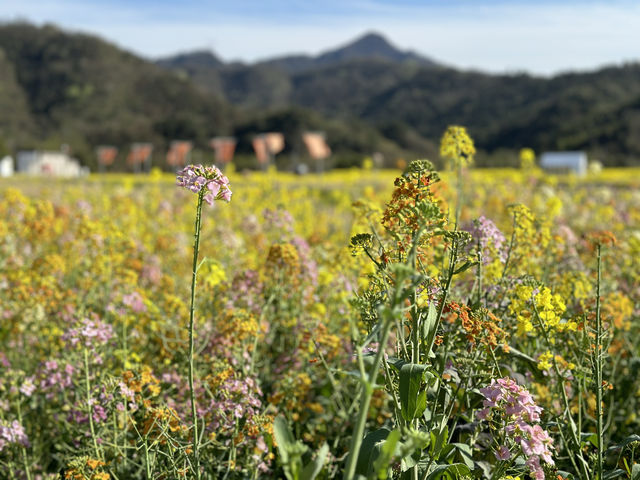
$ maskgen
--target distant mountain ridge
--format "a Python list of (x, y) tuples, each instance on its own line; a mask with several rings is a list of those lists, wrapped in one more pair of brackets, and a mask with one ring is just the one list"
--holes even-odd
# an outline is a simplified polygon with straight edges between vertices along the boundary
[(396, 63), (411, 62), (424, 66), (437, 66), (436, 62), (426, 57), (421, 56), (411, 51), (401, 51), (394, 46), (383, 36), (377, 33), (368, 33), (342, 47), (330, 50), (317, 56), (285, 56), (259, 62), (259, 64), (275, 66), (282, 69), (291, 74), (351, 61), (361, 61), (372, 60), (387, 61)]
[(177, 60), (162, 61), (164, 65), (190, 78), (201, 87), (243, 109), (263, 109), (297, 107), (309, 108), (331, 118), (357, 118), (375, 127), (388, 139), (409, 150), (422, 152), (425, 142), (435, 144), (439, 136), (449, 124), (465, 124), (481, 148), (491, 151), (531, 147), (537, 150), (585, 149), (606, 163), (637, 162), (640, 157), (640, 64), (635, 63), (583, 73), (568, 73), (549, 78), (536, 77), (525, 74), (497, 75), (451, 68), (411, 52), (403, 52), (394, 47), (381, 35), (372, 32), (346, 45), (315, 56), (286, 56), (250, 64), (226, 64), (210, 67), (201, 64), (190, 72), (178, 66)]
[[(403, 51), (394, 46), (381, 34), (374, 32), (370, 32), (341, 47), (329, 50), (316, 56), (308, 55), (286, 55), (256, 62), (250, 65), (257, 67), (264, 66), (277, 68), (291, 74), (339, 64), (343, 62), (372, 60), (394, 62), (394, 63), (413, 62), (422, 66), (439, 66), (435, 61), (411, 51)], [(197, 68), (218, 68), (223, 66), (223, 62), (211, 51), (202, 51), (186, 52), (160, 59), (155, 62), (164, 67), (192, 69)], [(237, 66), (246, 64), (234, 61), (231, 65)]]
[[(307, 109), (291, 107), (270, 111), (242, 111), (214, 92), (230, 88), (231, 80), (217, 86), (211, 82), (211, 72), (237, 67), (225, 65), (211, 52), (195, 52), (175, 58), (181, 70), (177, 73), (145, 60), (91, 35), (70, 33), (51, 25), (39, 27), (26, 23), (0, 24), (0, 155), (23, 149), (59, 149), (62, 143), (70, 145), (73, 155), (94, 168), (96, 160), (95, 148), (99, 145), (113, 145), (120, 148), (116, 168), (126, 168), (125, 157), (132, 142), (151, 142), (154, 146), (154, 164), (164, 164), (166, 148), (173, 139), (193, 140), (195, 147), (193, 161), (210, 161), (213, 155), (208, 141), (214, 136), (233, 135), (239, 138), (238, 152), (246, 157), (246, 165), (252, 165), (251, 138), (260, 131), (283, 131), (287, 136), (287, 152), (304, 150), (304, 146), (295, 144), (304, 129), (323, 130), (330, 136), (332, 148), (337, 155), (359, 163), (363, 154), (375, 150), (384, 151), (391, 157), (407, 153), (371, 126), (359, 120), (330, 120)], [(235, 85), (239, 92), (255, 87), (249, 74), (245, 84)], [(197, 86), (197, 80), (214, 87), (210, 91)]]
[(400, 51), (378, 34), (368, 34), (355, 41), (316, 56), (287, 56), (251, 64), (225, 63), (211, 51), (187, 52), (153, 64), (94, 36), (68, 33), (54, 26), (37, 27), (24, 23), (0, 24), (0, 150), (26, 148), (58, 148), (63, 142), (71, 145), (75, 155), (87, 163), (94, 161), (97, 144), (116, 144), (124, 153), (132, 141), (151, 141), (160, 162), (171, 139), (192, 139), (203, 155), (210, 155), (209, 138), (220, 134), (239, 137), (238, 151), (251, 160), (251, 136), (264, 131), (283, 131), (287, 137), (286, 154), (295, 158), (305, 153), (298, 137), (305, 129), (326, 131), (337, 164), (358, 163), (363, 156), (380, 150), (389, 159), (419, 157), (438, 159), (437, 145), (439, 137), (449, 124), (465, 124), (476, 141), (479, 164), (514, 161), (514, 150), (528, 146), (539, 152), (546, 150), (585, 150), (606, 164), (637, 164), (640, 157), (640, 64), (634, 63), (586, 73), (565, 74), (546, 79), (524, 75), (498, 75), (456, 70), (410, 52)]
[(160, 148), (173, 138), (188, 138), (204, 143), (216, 132), (231, 132), (236, 110), (222, 98), (204, 93), (189, 80), (177, 78), (170, 72), (120, 49), (96, 37), (83, 34), (71, 34), (51, 25), (39, 27), (24, 23), (0, 25), (0, 138), (10, 149), (41, 148), (59, 148), (62, 143), (71, 144), (74, 154), (87, 161), (94, 157), (93, 149), (99, 144), (112, 144), (124, 147), (135, 141), (151, 141)]

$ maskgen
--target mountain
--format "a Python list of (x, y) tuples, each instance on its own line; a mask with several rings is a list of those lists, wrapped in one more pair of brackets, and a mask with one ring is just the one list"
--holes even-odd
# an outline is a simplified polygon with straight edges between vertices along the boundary
[(377, 33), (368, 33), (342, 47), (328, 51), (317, 56), (286, 56), (260, 62), (261, 65), (267, 65), (276, 67), (290, 74), (299, 73), (317, 68), (337, 65), (344, 62), (373, 60), (397, 63), (411, 62), (428, 67), (438, 65), (434, 61), (410, 51), (402, 51), (393, 46), (385, 37)]
[[(430, 155), (423, 146), (434, 144), (449, 124), (461, 124), (468, 127), (479, 148), (489, 153), (507, 149), (533, 148), (537, 151), (549, 150), (584, 149), (607, 164), (626, 164), (640, 160), (640, 64), (634, 63), (587, 72), (562, 74), (549, 79), (522, 74), (496, 75), (447, 67), (411, 52), (401, 52), (378, 34), (368, 34), (347, 45), (316, 56), (288, 56), (251, 64), (229, 64), (208, 68), (191, 77), (200, 86), (244, 109), (260, 109), (301, 107), (311, 109), (327, 117), (345, 119), (356, 118), (367, 123), (404, 149)], [(164, 65), (182, 74), (187, 74), (167, 61)]]
[[(407, 152), (383, 137), (377, 129), (359, 120), (332, 120), (301, 108), (273, 108), (268, 111), (242, 111), (221, 97), (223, 92), (235, 99), (234, 88), (241, 96), (262, 86), (274, 88), (269, 101), (273, 104), (281, 74), (270, 67), (256, 67), (244, 72), (239, 66), (225, 65), (208, 51), (175, 57), (174, 61), (182, 69), (179, 74), (140, 58), (94, 36), (66, 32), (52, 25), (38, 27), (24, 23), (0, 24), (0, 151), (39, 148), (58, 149), (63, 142), (71, 146), (73, 155), (88, 165), (95, 166), (95, 146), (109, 144), (120, 147), (119, 168), (125, 168), (124, 159), (131, 143), (141, 141), (154, 143), (154, 163), (162, 165), (168, 144), (175, 139), (193, 140), (200, 155), (211, 155), (209, 139), (218, 135), (236, 135), (242, 138), (239, 150), (249, 150), (253, 134), (269, 130), (285, 131), (291, 136), (306, 128), (331, 132), (334, 150), (339, 155), (356, 156), (359, 162), (363, 154), (377, 147), (393, 157)], [(201, 69), (222, 68), (226, 74), (211, 79), (209, 69), (201, 73)], [(206, 82), (210, 90), (198, 86), (195, 82)], [(268, 76), (275, 73), (271, 85)]]
[[(435, 68), (440, 65), (427, 58), (410, 51), (402, 51), (393, 46), (385, 37), (376, 33), (368, 33), (342, 47), (330, 50), (316, 56), (304, 55), (283, 56), (250, 64), (236, 62), (227, 64), (209, 61), (211, 57), (217, 59), (213, 53), (200, 51), (182, 54), (157, 60), (157, 64), (193, 81), (208, 92), (225, 98), (232, 103), (239, 106), (249, 108), (281, 107), (297, 105), (304, 105), (295, 100), (298, 80), (333, 69), (347, 68), (351, 64), (358, 70), (366, 69), (368, 65), (381, 65), (383, 69), (390, 71), (397, 69)], [(342, 81), (338, 77), (335, 82)]]
[(231, 133), (236, 111), (223, 99), (204, 93), (188, 79), (182, 79), (160, 67), (137, 57), (93, 36), (81, 34), (70, 34), (52, 26), (37, 27), (22, 23), (0, 25), (0, 108), (10, 101), (9, 115), (3, 115), (9, 122), (0, 123), (0, 135), (11, 149), (43, 147), (58, 148), (62, 142), (72, 145), (74, 155), (90, 163), (94, 157), (93, 150), (98, 144), (113, 144), (123, 146), (135, 141), (149, 141), (162, 148), (172, 139), (187, 138), (204, 145), (214, 133)]
[(200, 51), (178, 54), (166, 60), (158, 60), (156, 63), (161, 66), (168, 67), (183, 68), (187, 70), (201, 68), (217, 68), (223, 65), (223, 62), (211, 52), (206, 50), (200, 50)]
[(155, 161), (161, 164), (169, 141), (176, 139), (193, 139), (200, 155), (211, 155), (207, 141), (215, 135), (233, 135), (240, 139), (238, 150), (247, 165), (255, 161), (250, 151), (251, 136), (263, 131), (283, 131), (287, 136), (287, 147), (280, 161), (304, 157), (304, 148), (299, 141), (300, 133), (306, 129), (326, 131), (336, 164), (348, 165), (377, 150), (384, 153), (390, 164), (394, 158), (426, 157), (436, 160), (438, 139), (449, 124), (466, 125), (479, 148), (478, 165), (488, 165), (515, 160), (514, 150), (528, 146), (537, 151), (583, 149), (610, 166), (637, 163), (640, 158), (640, 64), (634, 63), (584, 73), (569, 73), (546, 79), (528, 75), (492, 75), (480, 72), (457, 70), (395, 48), (379, 35), (369, 34), (349, 44), (314, 57), (286, 57), (252, 64), (226, 63), (210, 52), (185, 53), (153, 64), (96, 37), (66, 32), (52, 25), (38, 27), (23, 23), (0, 24), (0, 151), (57, 147), (66, 142), (85, 164), (93, 165), (96, 145), (111, 144), (121, 147), (120, 167), (124, 167), (124, 157), (130, 143), (145, 140), (155, 144)]
[[(0, 47), (0, 113), (0, 131), (10, 132), (12, 137), (19, 141), (24, 139), (32, 129), (34, 121), (31, 115), (25, 93), (22, 89), (18, 81), (13, 63), (8, 58), (4, 50)], [(0, 147), (6, 143), (0, 138)], [(0, 151), (0, 156), (7, 152)]]
[(250, 108), (281, 107), (299, 104), (291, 97), (295, 95), (295, 81), (298, 75), (312, 76), (319, 71), (355, 64), (358, 68), (371, 64), (381, 64), (387, 71), (394, 68), (411, 69), (418, 67), (430, 68), (439, 66), (436, 62), (410, 51), (402, 51), (393, 46), (385, 37), (376, 33), (368, 33), (342, 47), (330, 50), (316, 56), (304, 55), (285, 56), (250, 64), (236, 62), (227, 64), (221, 63), (213, 53), (200, 51), (176, 55), (158, 60), (157, 64), (193, 81), (209, 93), (224, 97), (235, 105)]

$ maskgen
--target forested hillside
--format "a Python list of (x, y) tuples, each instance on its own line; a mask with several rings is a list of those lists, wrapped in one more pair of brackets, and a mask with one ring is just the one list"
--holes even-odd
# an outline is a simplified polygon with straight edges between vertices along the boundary
[(191, 57), (187, 54), (162, 60), (161, 65), (191, 78), (199, 85), (241, 107), (250, 108), (294, 105), (312, 109), (324, 115), (343, 118), (355, 117), (363, 120), (406, 149), (415, 149), (424, 141), (435, 141), (448, 124), (464, 124), (470, 129), (482, 149), (492, 152), (529, 146), (538, 151), (554, 149), (586, 149), (607, 163), (628, 163), (640, 157), (640, 109), (640, 64), (635, 63), (586, 73), (569, 73), (549, 78), (536, 77), (524, 74), (492, 75), (480, 72), (457, 70), (418, 56), (396, 50), (379, 36), (368, 35), (351, 44), (315, 57), (285, 57), (248, 65), (205, 61), (202, 52)]
[[(264, 131), (283, 131), (287, 139), (285, 167), (305, 153), (299, 137), (303, 130), (326, 131), (336, 166), (359, 163), (363, 156), (379, 150), (390, 164), (397, 158), (436, 157), (438, 139), (448, 124), (465, 124), (477, 140), (479, 165), (513, 162), (516, 150), (528, 146), (539, 152), (545, 150), (585, 149), (606, 164), (634, 164), (640, 159), (640, 64), (632, 64), (586, 73), (566, 74), (547, 79), (525, 75), (499, 75), (457, 70), (417, 54), (396, 49), (382, 37), (371, 33), (348, 45), (314, 57), (301, 55), (270, 59), (254, 64), (226, 63), (210, 51), (186, 53), (154, 63), (138, 57), (96, 37), (64, 31), (54, 26), (38, 27), (22, 23), (0, 25), (0, 152), (31, 148), (57, 148), (65, 142), (82, 162), (93, 167), (95, 160), (94, 148), (100, 144), (114, 144), (124, 152), (133, 141), (153, 142), (156, 164), (162, 164), (168, 143), (175, 139), (193, 140), (198, 150), (206, 152), (211, 136), (234, 135), (239, 139), (238, 154), (251, 157), (251, 136)], [(117, 163), (123, 168), (123, 153)]]

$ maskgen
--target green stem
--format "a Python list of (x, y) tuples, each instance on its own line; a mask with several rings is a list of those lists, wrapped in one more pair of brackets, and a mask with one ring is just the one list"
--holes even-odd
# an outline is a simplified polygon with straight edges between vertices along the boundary
[[(575, 461), (573, 455), (569, 457), (580, 478), (589, 479), (588, 465), (581, 452), (580, 432), (571, 414), (571, 410), (569, 401), (565, 387), (565, 379), (558, 366), (555, 356), (553, 356), (552, 363), (558, 382), (560, 392), (563, 400), (565, 415), (569, 422), (571, 437), (573, 441), (575, 450), (575, 457), (580, 461), (579, 468)], [(533, 306), (534, 312), (547, 347), (550, 351), (553, 348), (553, 344), (546, 328), (540, 316), (534, 301)], [(560, 428), (560, 432), (564, 441), (564, 436)]]
[[(380, 341), (374, 363), (368, 375), (362, 375), (362, 367), (361, 367), (363, 387), (363, 393), (361, 398), (357, 421), (353, 433), (346, 466), (344, 474), (344, 480), (354, 480), (356, 465), (361, 446), (371, 399), (373, 395), (376, 378), (388, 339), (392, 323), (392, 318), (384, 318)], [(362, 354), (360, 347), (358, 353), (359, 360), (361, 360)]]
[(462, 159), (460, 155), (456, 161), (457, 167), (457, 194), (455, 216), (455, 230), (458, 230), (463, 200), (462, 177)]
[(101, 459), (101, 454), (97, 442), (92, 414), (93, 412), (91, 396), (91, 387), (89, 371), (89, 366), (88, 349), (84, 347), (84, 362), (85, 372), (86, 394), (86, 398), (88, 409), (88, 416), (90, 428), (91, 435), (93, 443), (96, 459)]
[(198, 440), (199, 442), (198, 429), (198, 422), (194, 386), (194, 319), (196, 288), (196, 284), (198, 261), (203, 195), (201, 190), (198, 199), (195, 222), (192, 275), (191, 288), (191, 296), (189, 316), (189, 342), (188, 365), (188, 372), (189, 388), (192, 418), (192, 445), (195, 473), (197, 480), (201, 478), (199, 463)]
[(147, 480), (151, 480), (152, 478), (151, 464), (149, 456), (149, 451), (148, 440), (146, 436), (145, 437), (144, 441), (145, 461), (145, 468), (146, 472)]
[[(123, 465), (125, 471), (127, 471), (128, 466), (127, 439), (127, 434), (129, 417), (128, 410), (128, 398), (123, 396), (124, 414), (124, 421), (122, 441)], [(123, 372), (127, 370), (128, 353), (127, 330), (127, 319), (123, 317), (122, 324), (122, 332), (123, 354)]]
[[(480, 240), (478, 240), (477, 247), (477, 259), (478, 263), (477, 274), (478, 285), (477, 296), (477, 303), (480, 308), (482, 303), (483, 281), (483, 270), (482, 268), (483, 264), (483, 260), (482, 249), (480, 244)], [(484, 306), (486, 307), (486, 301)]]
[(597, 272), (596, 295), (596, 349), (595, 353), (596, 387), (596, 425), (598, 441), (597, 456), (597, 479), (602, 480), (603, 476), (603, 422), (602, 399), (603, 382), (602, 373), (603, 366), (602, 363), (602, 329), (600, 295), (601, 273), (601, 246), (597, 245)]
[[(452, 250), (450, 254), (450, 260), (447, 278), (444, 289), (442, 291), (442, 297), (438, 308), (434, 330), (436, 332), (439, 330), (444, 309), (454, 274), (455, 268), (455, 264), (457, 260), (457, 244), (452, 246)], [(435, 342), (435, 335), (429, 346), (428, 344), (425, 354), (429, 355)]]
[[(27, 456), (26, 447), (23, 445), (21, 448), (22, 458), (23, 456), (23, 462), (27, 480), (31, 480), (31, 474), (30, 470)], [(21, 403), (19, 399), (17, 403), (17, 408), (18, 420), (21, 426), (23, 422), (21, 411)]]

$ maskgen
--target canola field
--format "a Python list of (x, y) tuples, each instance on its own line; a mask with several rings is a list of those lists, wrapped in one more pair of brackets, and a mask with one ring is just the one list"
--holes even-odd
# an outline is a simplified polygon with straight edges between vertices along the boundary
[(476, 170), (460, 161), (457, 170), (437, 174), (428, 162), (417, 161), (403, 171), (350, 170), (303, 176), (272, 172), (243, 174), (228, 171), (228, 180), (214, 169), (185, 169), (176, 185), (176, 175), (98, 175), (72, 181), (18, 177), (0, 180), (0, 478), (17, 479), (342, 479), (586, 479), (640, 478), (640, 308), (640, 170), (607, 170), (581, 178), (546, 175), (538, 170)]

